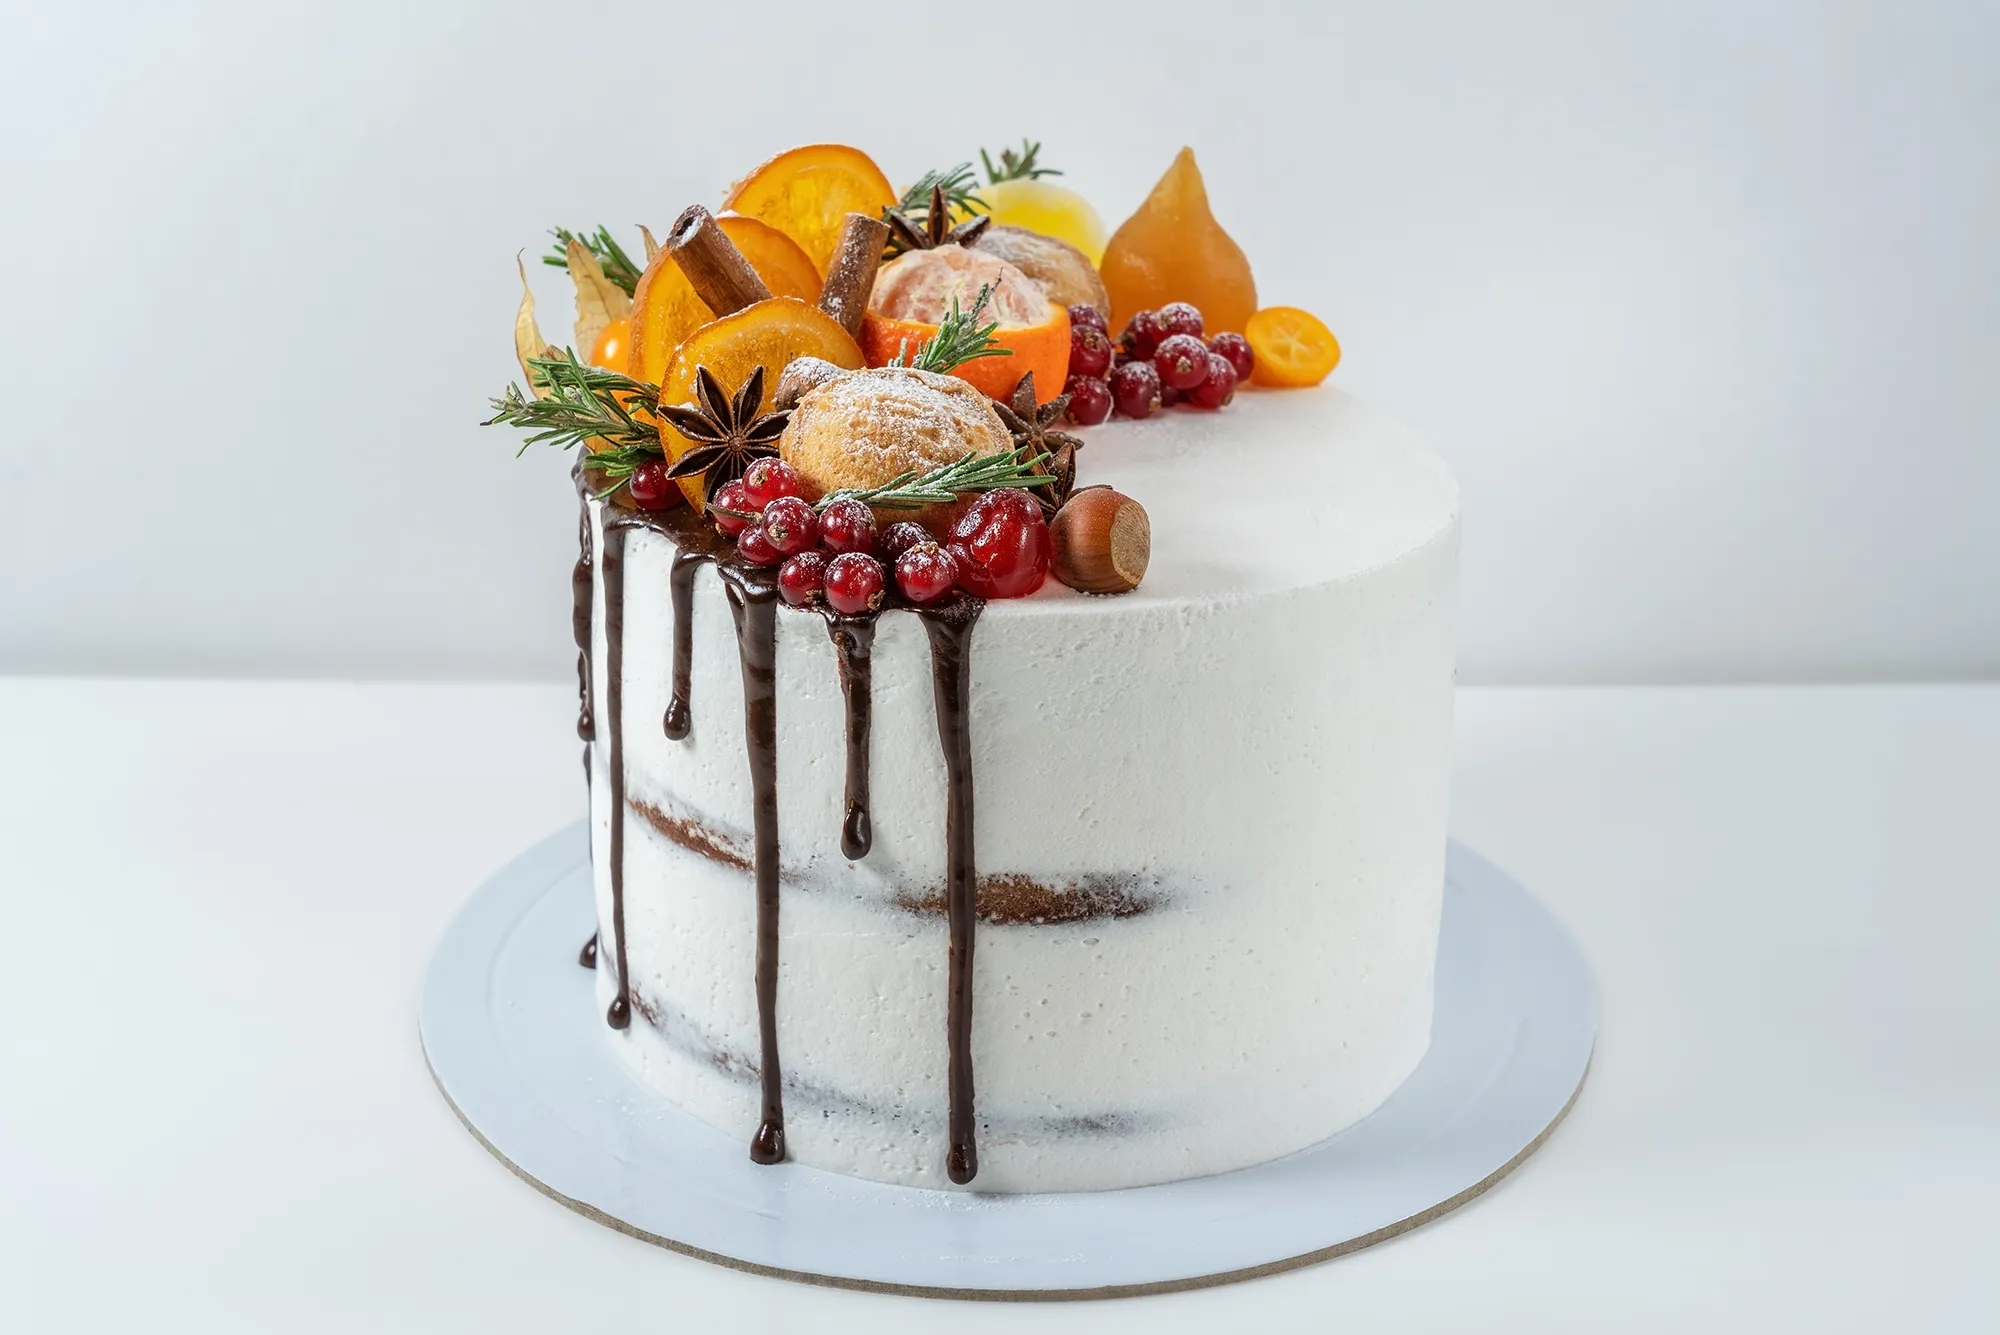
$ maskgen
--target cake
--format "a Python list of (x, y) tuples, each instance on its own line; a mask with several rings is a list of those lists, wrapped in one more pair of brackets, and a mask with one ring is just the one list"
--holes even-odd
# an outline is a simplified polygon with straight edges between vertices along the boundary
[[(1315, 1143), (1367, 1117), (1412, 1073), (1429, 1045), (1450, 755), (1458, 498), (1451, 476), (1398, 423), (1321, 381), (1339, 353), (1312, 318), (1232, 289), (1214, 237), (1187, 248), (1199, 269), (1179, 272), (1146, 208), (1097, 257), (1055, 235), (1101, 282), (1110, 311), (1040, 300), (1081, 280), (960, 253), (915, 276), (931, 249), (975, 250), (994, 213), (960, 208), (935, 179), (926, 211), (866, 180), (830, 219), (764, 178), (800, 170), (796, 149), (737, 186), (730, 199), (826, 272), (817, 302), (763, 288), (755, 233), (692, 208), (636, 277), (625, 332), (577, 331), (593, 361), (544, 349), (525, 306), (527, 392), (511, 391), (498, 415), (582, 452), (575, 623), (598, 931), (581, 957), (596, 972), (598, 1040), (617, 1045), (642, 1085), (772, 1165), (789, 1162), (898, 1185), (1000, 1192), (1086, 1191), (1159, 1183), (1262, 1163)], [(677, 274), (706, 305), (663, 336), (647, 298)], [(1143, 305), (1147, 281), (1238, 311), (1235, 330), (1204, 329), (1190, 302)], [(564, 256), (583, 294), (613, 250), (568, 238)], [(651, 381), (638, 330), (677, 340)], [(1184, 154), (1160, 186), (1186, 206), (1193, 159)], [(985, 314), (998, 264), (1014, 287), (1000, 321)], [(870, 282), (901, 239), (894, 284), (879, 301)], [(1198, 365), (1177, 366), (1175, 337), (1196, 339)]]

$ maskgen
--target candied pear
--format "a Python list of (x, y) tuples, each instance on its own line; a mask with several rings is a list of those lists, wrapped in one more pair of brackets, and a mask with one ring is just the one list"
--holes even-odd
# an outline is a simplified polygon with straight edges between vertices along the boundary
[(1183, 148), (1137, 211), (1118, 228), (1107, 245), (1098, 269), (1112, 304), (1111, 328), (1118, 329), (1138, 310), (1156, 310), (1169, 302), (1186, 301), (1202, 312), (1205, 333), (1241, 332), (1258, 306), (1250, 264), (1241, 249), (1213, 218), (1199, 169), (1190, 148)]

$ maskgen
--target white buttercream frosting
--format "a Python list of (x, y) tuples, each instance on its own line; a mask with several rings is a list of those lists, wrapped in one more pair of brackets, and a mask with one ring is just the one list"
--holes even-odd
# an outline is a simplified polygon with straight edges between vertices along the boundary
[[(1158, 1182), (1253, 1164), (1311, 1144), (1367, 1115), (1411, 1072), (1428, 1044), (1450, 755), (1457, 495), (1449, 473), (1393, 421), (1336, 391), (1244, 392), (1222, 413), (1181, 412), (1086, 431), (1079, 483), (1110, 482), (1148, 507), (1154, 536), (1152, 566), (1137, 591), (1096, 599), (1050, 584), (1032, 598), (989, 604), (972, 634), (972, 729), (978, 870), (1098, 895), (1109, 910), (1079, 921), (978, 927), (973, 1038), (982, 1191), (1086, 1190)], [(790, 1153), (795, 1161), (885, 1181), (945, 1187), (945, 920), (919, 904), (945, 882), (945, 785), (926, 633), (910, 613), (884, 615), (873, 646), (872, 851), (857, 864), (841, 856), (845, 721), (833, 646), (820, 617), (781, 608), (778, 619), (779, 829), (784, 864), (778, 1016)], [(660, 730), (671, 682), (670, 545), (638, 530), (627, 537), (624, 633), (627, 951), (640, 1010), (628, 1031), (604, 1030), (660, 1094), (746, 1143), (758, 1120), (751, 803), (735, 630), (713, 568), (696, 577), (691, 736), (672, 742)], [(592, 789), (599, 919), (610, 924), (607, 747), (597, 744)], [(720, 856), (699, 856), (660, 830), (697, 821)], [(600, 581), (593, 662), (605, 663)], [(601, 670), (594, 703), (601, 731), (608, 716)]]

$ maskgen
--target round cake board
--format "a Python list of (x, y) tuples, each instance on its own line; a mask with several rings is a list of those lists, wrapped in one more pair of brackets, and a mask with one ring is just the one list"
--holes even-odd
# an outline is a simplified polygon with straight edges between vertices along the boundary
[(1420, 1066), (1377, 1112), (1337, 1136), (1276, 1161), (1216, 1176), (1119, 1191), (1027, 1196), (938, 1191), (876, 1184), (794, 1164), (753, 1165), (743, 1142), (681, 1112), (642, 1086), (614, 1048), (578, 950), (594, 930), (586, 831), (580, 822), (529, 849), (484, 884), (449, 927), (431, 960), (420, 1004), (421, 1043), (441, 1091), (475, 1138), (523, 1179), (564, 1205), (629, 1235), (725, 1266), (817, 1284), (936, 1297), (1021, 1300), (1124, 1296), (1193, 1288), (1260, 1276), (1340, 1256), (1436, 1219), (1491, 1187), (1542, 1144), (1577, 1096), (1594, 1044), (1595, 1001), (1587, 966), (1566, 933), (1520, 886), (1458, 844), (1448, 853), (1432, 1044)]

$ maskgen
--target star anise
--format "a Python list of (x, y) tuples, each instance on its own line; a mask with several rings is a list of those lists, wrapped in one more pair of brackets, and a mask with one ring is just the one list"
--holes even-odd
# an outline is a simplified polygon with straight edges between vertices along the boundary
[(740, 478), (755, 460), (777, 455), (776, 443), (789, 419), (789, 410), (760, 414), (766, 370), (760, 365), (751, 373), (732, 402), (707, 367), (697, 368), (697, 389), (701, 407), (660, 405), (657, 412), (694, 445), (668, 472), (669, 477), (678, 479), (703, 474), (704, 495), (711, 496), (726, 482)]
[(1072, 434), (1050, 428), (1060, 420), (1070, 401), (1070, 394), (1060, 394), (1045, 404), (1037, 405), (1033, 371), (1022, 375), (1008, 401), (995, 401), (993, 407), (1014, 438), (1017, 455), (1025, 460), (1042, 459), (1041, 470), (1057, 479), (1052, 485), (1035, 490), (1046, 517), (1052, 518), (1073, 491), (1076, 471), (1075, 454), (1084, 442)]
[(933, 186), (930, 202), (921, 229), (899, 210), (886, 210), (884, 216), (896, 240), (904, 250), (925, 250), (948, 244), (970, 246), (992, 221), (989, 215), (979, 214), (952, 226), (942, 186)]

